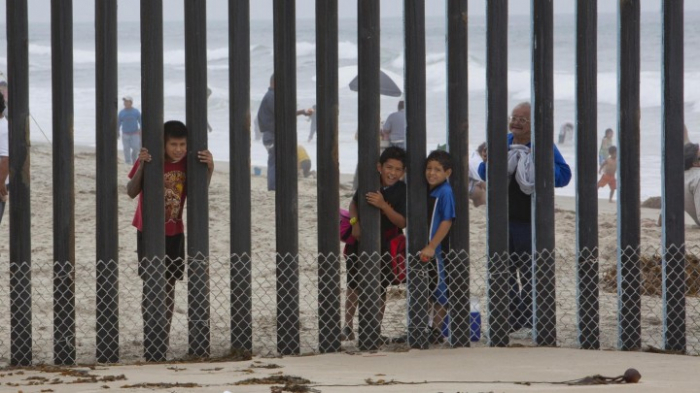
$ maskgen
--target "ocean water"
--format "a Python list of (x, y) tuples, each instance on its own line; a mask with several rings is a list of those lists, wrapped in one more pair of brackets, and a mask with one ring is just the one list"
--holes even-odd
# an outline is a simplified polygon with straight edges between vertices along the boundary
[[(661, 20), (659, 14), (643, 14), (641, 35), (642, 179), (641, 198), (660, 195), (661, 163)], [(209, 121), (214, 131), (209, 134), (209, 144), (216, 160), (228, 160), (228, 26), (226, 21), (209, 21), (208, 26), (208, 82), (213, 92), (209, 100)], [(341, 18), (339, 38), (340, 133), (340, 172), (353, 174), (357, 160), (357, 146), (354, 136), (357, 129), (357, 94), (346, 87), (357, 72), (357, 20)], [(77, 23), (74, 27), (75, 144), (95, 146), (95, 50), (94, 27), (93, 23)], [(446, 89), (445, 18), (428, 18), (426, 22), (428, 151), (446, 141)], [(30, 110), (35, 120), (31, 124), (31, 139), (38, 142), (51, 140), (51, 65), (50, 26), (44, 23), (30, 25)], [(575, 15), (556, 15), (554, 44), (555, 138), (560, 124), (575, 119)], [(602, 138), (604, 129), (610, 127), (617, 131), (617, 18), (615, 14), (600, 14), (599, 19), (598, 48), (598, 141)], [(474, 16), (469, 18), (469, 94), (470, 146), (475, 147), (485, 140), (485, 16)], [(164, 35), (165, 119), (185, 119), (184, 28), (183, 22), (165, 22)], [(700, 58), (700, 13), (687, 13), (685, 17), (685, 92), (686, 104), (685, 119), (692, 141), (700, 141), (700, 63), (694, 60)], [(530, 98), (530, 22), (527, 16), (511, 15), (509, 22), (509, 107)], [(251, 22), (251, 110), (255, 116), (273, 69), (273, 27), (270, 19)], [(140, 35), (138, 22), (119, 22), (119, 95), (133, 95), (137, 109), (141, 106), (140, 81)], [(297, 100), (299, 108), (311, 107), (315, 102), (315, 32), (313, 19), (298, 19), (297, 24)], [(381, 19), (381, 68), (403, 88), (403, 21), (399, 18)], [(307, 143), (310, 123), (303, 116), (297, 119), (299, 143), (306, 147), (315, 165), (316, 150), (315, 141)], [(265, 166), (266, 152), (259, 141), (253, 141), (251, 148), (252, 164)], [(5, 28), (0, 29), (0, 71), (6, 71), (7, 57)], [(398, 98), (381, 97), (382, 119), (395, 110)], [(576, 157), (571, 140), (558, 147), (573, 169)], [(556, 190), (559, 195), (575, 195), (575, 184), (573, 180), (568, 187)], [(600, 197), (608, 197), (606, 189), (600, 191)]]

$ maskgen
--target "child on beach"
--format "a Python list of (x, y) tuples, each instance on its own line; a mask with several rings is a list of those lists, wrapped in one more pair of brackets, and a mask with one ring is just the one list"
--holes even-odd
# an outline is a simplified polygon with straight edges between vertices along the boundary
[[(163, 171), (165, 192), (164, 193), (166, 247), (165, 248), (165, 294), (165, 312), (167, 323), (166, 330), (169, 334), (174, 305), (174, 290), (176, 281), (183, 278), (185, 266), (185, 246), (184, 225), (182, 217), (186, 199), (187, 181), (187, 135), (188, 131), (185, 125), (179, 121), (169, 121), (164, 124), (164, 164)], [(144, 146), (140, 151), (138, 158), (128, 176), (130, 180), (127, 186), (127, 193), (132, 199), (139, 195), (138, 203), (132, 224), (137, 228), (137, 252), (139, 261), (138, 274), (144, 281), (144, 286), (148, 277), (144, 266), (145, 258), (144, 240), (142, 230), (142, 219), (144, 168), (153, 159)], [(210, 182), (214, 167), (213, 156), (209, 150), (198, 151), (199, 162), (208, 166), (208, 178)], [(146, 310), (142, 307), (144, 315), (144, 326), (147, 318)], [(146, 294), (149, 289), (144, 287), (143, 296), (145, 301)]]
[(609, 185), (610, 191), (609, 202), (612, 203), (616, 188), (616, 178), (615, 178), (617, 166), (617, 161), (616, 157), (617, 153), (617, 148), (614, 146), (610, 146), (608, 150), (609, 156), (602, 164), (599, 171), (602, 175), (598, 183), (598, 188), (606, 187), (604, 186)]
[(599, 165), (603, 165), (603, 164), (608, 157), (609, 153), (609, 149), (613, 144), (613, 130), (610, 128), (606, 129), (604, 138), (602, 139), (601, 146), (599, 152)]
[(437, 344), (445, 341), (442, 332), (443, 321), (447, 312), (448, 296), (444, 258), (449, 251), (449, 232), (455, 215), (455, 205), (452, 188), (448, 180), (452, 172), (453, 165), (451, 155), (445, 151), (437, 150), (430, 153), (426, 160), (425, 176), (429, 187), (428, 205), (429, 219), (429, 242), (420, 252), (422, 262), (429, 263), (431, 302), (433, 306), (433, 325), (430, 343)]
[(308, 178), (312, 173), (311, 168), (311, 160), (306, 150), (303, 146), (299, 145), (297, 147), (297, 152), (298, 170), (302, 172), (304, 178)]
[[(364, 196), (369, 204), (380, 210), (381, 216), (381, 231), (382, 235), (381, 244), (381, 303), (380, 324), (383, 317), (387, 287), (391, 284), (393, 277), (390, 263), (389, 250), (389, 243), (391, 239), (399, 235), (406, 226), (406, 184), (401, 180), (405, 172), (406, 153), (403, 148), (392, 146), (383, 151), (377, 164), (380, 180), (381, 190), (369, 192)], [(341, 333), (341, 340), (354, 340), (353, 322), (358, 300), (358, 290), (364, 277), (360, 277), (360, 268), (361, 262), (358, 257), (359, 243), (361, 238), (359, 213), (358, 208), (359, 192), (356, 192), (349, 207), (352, 229), (352, 236), (359, 241), (346, 248), (347, 252), (346, 264), (347, 274), (347, 289), (345, 305), (345, 325)]]

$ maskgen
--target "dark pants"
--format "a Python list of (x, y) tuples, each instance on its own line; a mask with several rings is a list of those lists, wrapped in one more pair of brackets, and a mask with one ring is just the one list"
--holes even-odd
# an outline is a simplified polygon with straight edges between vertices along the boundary
[(273, 192), (276, 188), (275, 173), (275, 148), (273, 147), (268, 150), (267, 172), (267, 176), (268, 190)]
[(510, 273), (509, 284), (510, 288), (509, 292), (510, 302), (510, 324), (513, 331), (523, 328), (532, 328), (533, 324), (533, 287), (532, 282), (533, 278), (532, 251), (532, 230), (531, 223), (509, 221), (509, 246), (510, 260), (509, 267)]
[(169, 345), (170, 332), (174, 310), (174, 299), (175, 287), (177, 280), (183, 280), (185, 266), (185, 234), (179, 234), (172, 236), (166, 236), (165, 243), (165, 268), (164, 307), (165, 325), (162, 330), (165, 336), (159, 336), (156, 321), (156, 315), (152, 314), (154, 300), (158, 295), (150, 285), (149, 279), (150, 261), (146, 258), (143, 235), (142, 231), (137, 231), (137, 254), (139, 259), (138, 272), (143, 281), (142, 302), (141, 306), (144, 325), (144, 358), (148, 361), (163, 361), (155, 354), (148, 351), (155, 347), (168, 351)]
[(268, 152), (267, 171), (267, 176), (268, 190), (273, 192), (276, 188), (275, 173), (275, 159), (274, 136), (274, 132), (263, 132), (262, 134), (263, 144), (266, 148)]

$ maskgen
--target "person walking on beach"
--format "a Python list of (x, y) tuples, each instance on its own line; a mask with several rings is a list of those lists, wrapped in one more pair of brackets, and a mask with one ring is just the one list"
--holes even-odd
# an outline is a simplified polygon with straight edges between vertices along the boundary
[(608, 150), (609, 152), (609, 156), (600, 167), (599, 174), (603, 173), (597, 185), (599, 189), (608, 185), (610, 189), (609, 203), (612, 203), (616, 188), (616, 178), (615, 178), (617, 167), (617, 148), (614, 146), (610, 146)]
[[(389, 241), (399, 235), (406, 226), (406, 184), (401, 180), (405, 172), (406, 151), (398, 147), (389, 147), (383, 151), (377, 164), (377, 169), (380, 179), (381, 190), (367, 192), (364, 197), (368, 203), (381, 211), (381, 252), (382, 258), (380, 267), (381, 301), (379, 320), (380, 324), (384, 313), (387, 287), (391, 284), (393, 278), (389, 254)], [(345, 306), (345, 325), (341, 332), (341, 340), (354, 340), (353, 323), (358, 300), (358, 292), (364, 277), (360, 277), (360, 269), (363, 262), (359, 260), (358, 253), (361, 236), (359, 211), (358, 206), (360, 196), (357, 190), (349, 207), (352, 229), (352, 235), (358, 242), (346, 245), (346, 252), (347, 288)]]
[[(526, 338), (531, 335), (533, 324), (532, 308), (533, 304), (532, 218), (532, 197), (534, 193), (534, 169), (531, 150), (531, 127), (530, 120), (531, 106), (529, 102), (522, 102), (513, 108), (509, 124), (510, 132), (507, 137), (507, 143), (509, 147), (508, 158), (508, 169), (510, 180), (508, 190), (509, 251), (510, 289), (509, 294), (511, 301), (509, 322), (515, 338)], [(569, 184), (572, 176), (571, 170), (556, 146), (554, 144), (554, 187), (564, 187)], [(482, 179), (486, 181), (486, 170), (487, 160), (479, 165), (479, 173)]]
[(405, 143), (406, 133), (406, 119), (403, 100), (398, 102), (397, 111), (392, 113), (388, 116), (381, 129), (382, 139), (388, 139), (390, 142), (390, 146), (396, 146), (405, 149), (406, 145)]
[(0, 222), (1, 224), (6, 204), (9, 197), (8, 189), (9, 181), (9, 132), (8, 123), (4, 115), (6, 109), (5, 104), (4, 95), (0, 94)]
[(141, 129), (142, 125), (141, 118), (141, 114), (139, 110), (133, 107), (133, 98), (128, 95), (123, 98), (124, 109), (119, 112), (118, 119), (118, 129), (121, 129), (121, 136), (125, 161), (129, 166), (134, 164), (141, 148)]
[[(169, 121), (164, 124), (164, 161), (163, 172), (164, 182), (165, 232), (166, 236), (165, 243), (165, 314), (167, 322), (165, 330), (169, 334), (174, 308), (174, 293), (176, 281), (183, 278), (185, 266), (185, 244), (184, 225), (182, 217), (186, 199), (187, 181), (187, 137), (188, 131), (185, 125), (179, 121)], [(143, 233), (142, 216), (143, 196), (144, 168), (153, 159), (146, 148), (141, 148), (138, 157), (128, 176), (127, 194), (133, 199), (139, 196), (137, 207), (132, 224), (137, 230), (138, 274), (144, 282), (143, 301), (146, 302), (146, 296), (153, 288), (146, 288), (147, 274)], [(210, 182), (214, 167), (213, 156), (209, 150), (197, 151), (199, 162), (208, 166), (208, 179)], [(150, 325), (147, 321), (150, 317), (145, 307), (142, 307), (145, 328)], [(145, 353), (146, 360), (152, 360), (153, 354)]]
[[(267, 169), (267, 176), (268, 190), (273, 192), (276, 188), (275, 175), (275, 120), (274, 93), (275, 83), (274, 74), (270, 77), (268, 90), (264, 96), (258, 111), (257, 118), (262, 135), (263, 144), (267, 150), (268, 154)], [(296, 112), (297, 116), (302, 115), (309, 116), (314, 112), (310, 109), (303, 109)]]
[(560, 128), (559, 137), (558, 142), (560, 145), (565, 143), (568, 138), (569, 140), (569, 136), (573, 134), (574, 129), (574, 125), (570, 122), (565, 122)]
[(613, 144), (613, 130), (610, 128), (606, 129), (604, 138), (602, 139), (601, 146), (599, 152), (599, 165), (603, 165), (603, 163), (607, 160), (609, 153), (609, 149)]

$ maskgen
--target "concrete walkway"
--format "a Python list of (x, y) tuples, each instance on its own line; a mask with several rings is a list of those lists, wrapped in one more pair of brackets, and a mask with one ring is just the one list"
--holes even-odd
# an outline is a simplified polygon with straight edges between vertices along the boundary
[[(0, 392), (103, 392), (107, 391), (152, 392), (277, 392), (269, 385), (234, 385), (247, 379), (272, 377), (277, 378), (294, 376), (310, 380), (309, 392), (442, 392), (446, 393), (469, 392), (656, 392), (700, 392), (700, 358), (696, 357), (634, 352), (604, 351), (591, 351), (551, 348), (468, 348), (402, 352), (350, 353), (268, 359), (258, 358), (243, 362), (211, 363), (190, 363), (116, 366), (72, 369), (68, 375), (50, 367), (21, 370), (0, 371)], [(597, 374), (612, 377), (622, 375), (627, 368), (636, 368), (643, 375), (639, 384), (584, 386), (571, 386), (550, 383), (574, 380)]]

